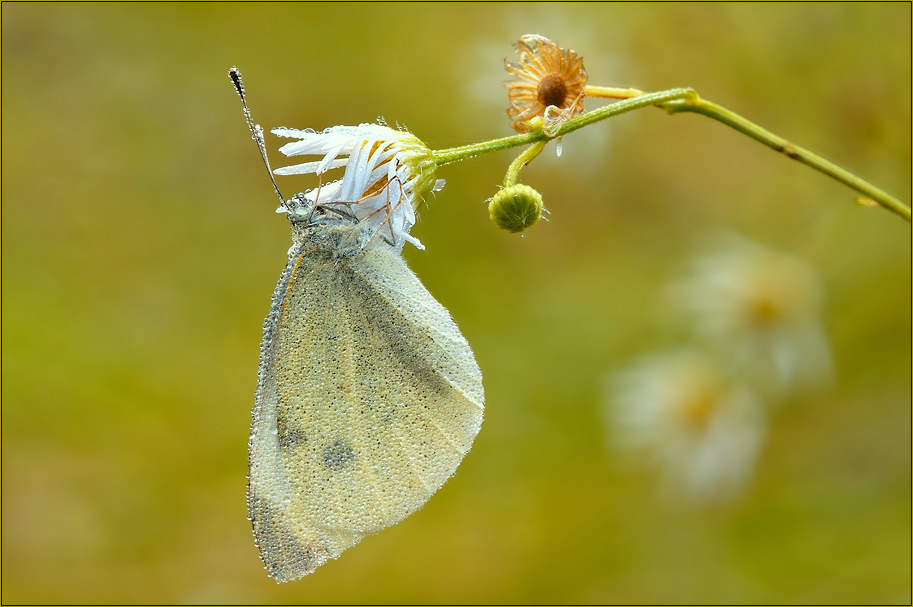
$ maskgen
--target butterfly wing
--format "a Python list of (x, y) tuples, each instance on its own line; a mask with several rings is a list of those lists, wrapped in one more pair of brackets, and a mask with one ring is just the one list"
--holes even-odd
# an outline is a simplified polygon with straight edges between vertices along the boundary
[(368, 248), (352, 257), (337, 258), (306, 242), (282, 274), (265, 327), (250, 443), (249, 512), (260, 553), (270, 575), (280, 582), (300, 578), (367, 536), (396, 523), (418, 509), (451, 476), (470, 447), (481, 425), (484, 398), (479, 370), (469, 346), (445, 308), (430, 295), (397, 253), (387, 247)]

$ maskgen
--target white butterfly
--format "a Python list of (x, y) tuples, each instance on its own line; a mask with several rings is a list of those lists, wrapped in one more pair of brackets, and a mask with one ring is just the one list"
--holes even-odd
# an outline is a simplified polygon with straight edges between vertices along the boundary
[[(386, 221), (358, 219), (358, 212), (340, 211), (338, 195), (327, 208), (318, 204), (319, 193), (309, 192), (284, 203), (293, 227), (294, 244), (274, 294), (271, 310), (265, 322), (249, 451), (248, 505), (257, 545), (270, 576), (281, 582), (300, 578), (369, 535), (394, 524), (422, 507), (453, 473), (470, 448), (482, 421), (484, 397), (481, 376), (472, 352), (447, 310), (430, 295), (398, 253), (405, 238), (385, 238)], [(371, 179), (361, 179), (373, 198), (380, 196)], [(344, 184), (326, 188), (335, 193), (345, 188)]]

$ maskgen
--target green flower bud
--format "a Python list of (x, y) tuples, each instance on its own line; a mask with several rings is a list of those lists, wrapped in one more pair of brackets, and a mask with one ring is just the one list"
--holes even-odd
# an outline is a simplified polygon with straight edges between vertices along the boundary
[(534, 189), (526, 185), (516, 184), (502, 189), (494, 196), (489, 204), (489, 211), (491, 219), (498, 227), (513, 233), (519, 233), (532, 226), (540, 219), (543, 209), (542, 196)]

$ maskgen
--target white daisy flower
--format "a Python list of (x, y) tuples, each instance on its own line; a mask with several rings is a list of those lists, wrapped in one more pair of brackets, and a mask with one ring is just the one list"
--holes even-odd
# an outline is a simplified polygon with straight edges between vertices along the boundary
[(637, 364), (610, 377), (610, 392), (606, 420), (613, 445), (646, 458), (649, 463), (661, 471), (663, 489), (679, 497), (700, 501), (731, 498), (739, 492), (750, 477), (765, 434), (764, 408), (747, 389), (729, 379), (718, 365), (698, 352), (685, 350), (646, 358)]
[(820, 280), (814, 268), (793, 257), (774, 251), (731, 234), (713, 236), (708, 251), (693, 260), (689, 276), (672, 288), (671, 294), (680, 308), (689, 314), (697, 337), (719, 349), (736, 368), (754, 377), (758, 386), (768, 389), (775, 398), (792, 387), (809, 387), (823, 383), (831, 375), (831, 358), (827, 340), (818, 318), (822, 297)]
[(278, 150), (287, 156), (308, 155), (322, 155), (321, 160), (278, 168), (272, 172), (277, 175), (315, 174), (322, 178), (323, 174), (333, 169), (345, 167), (342, 179), (323, 184), (303, 195), (306, 206), (294, 199), (276, 211), (288, 213), (293, 221), (297, 220), (297, 213), (319, 207), (345, 217), (355, 218), (373, 234), (380, 235), (399, 251), (407, 240), (421, 250), (424, 246), (408, 233), (415, 222), (415, 209), (429, 191), (441, 190), (445, 182), (433, 179), (436, 165), (431, 151), (418, 139), (409, 133), (377, 124), (362, 124), (358, 126), (334, 126), (319, 133), (309, 129), (303, 130), (279, 128), (271, 130), (275, 135), (299, 140), (284, 145)]

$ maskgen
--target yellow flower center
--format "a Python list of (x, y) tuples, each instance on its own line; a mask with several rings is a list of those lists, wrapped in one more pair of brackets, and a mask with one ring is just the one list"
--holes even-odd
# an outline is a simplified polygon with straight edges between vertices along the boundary
[(758, 325), (766, 325), (773, 324), (782, 318), (783, 315), (779, 303), (769, 296), (761, 295), (752, 300), (749, 305), (749, 313), (752, 321)]
[(699, 392), (688, 396), (679, 403), (680, 410), (680, 414), (684, 422), (691, 430), (699, 432), (706, 429), (712, 416), (718, 407), (718, 402), (719, 398), (717, 394), (708, 391), (706, 392)]

